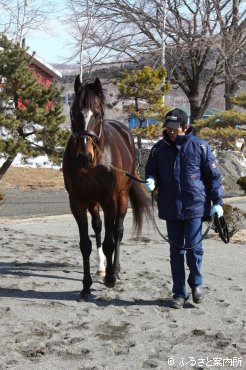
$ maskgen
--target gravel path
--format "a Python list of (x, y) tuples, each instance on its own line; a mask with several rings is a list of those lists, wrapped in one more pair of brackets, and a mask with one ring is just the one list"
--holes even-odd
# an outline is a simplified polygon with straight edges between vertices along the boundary
[[(17, 219), (35, 217), (51, 216), (56, 215), (71, 214), (69, 204), (68, 195), (65, 189), (56, 189), (52, 190), (48, 189), (40, 190), (23, 190), (12, 188), (2, 190), (6, 197), (4, 204), (0, 208), (0, 218), (8, 218)], [(224, 203), (227, 203), (239, 208), (246, 212), (246, 196), (236, 197), (224, 198)]]
[(60, 215), (70, 213), (68, 197), (67, 193), (65, 189), (47, 190), (31, 190), (25, 191), (18, 189), (4, 189), (3, 191), (6, 197), (5, 202), (0, 209), (0, 218), (6, 218), (17, 219), (35, 217), (47, 216), (56, 215)]
[[(246, 306), (245, 245), (232, 243), (226, 244), (213, 238), (206, 239), (203, 269), (205, 298), (201, 305), (194, 304), (192, 300), (187, 301), (183, 310), (174, 310), (170, 306), (172, 284), (169, 257), (169, 248), (151, 225), (146, 223), (138, 242), (131, 234), (133, 220), (130, 209), (123, 224), (125, 229), (121, 247), (121, 275), (114, 289), (104, 287), (103, 278), (96, 276), (97, 260), (95, 240), (89, 223), (89, 232), (93, 246), (91, 257), (91, 270), (93, 282), (91, 296), (79, 301), (79, 294), (82, 287), (83, 269), (77, 227), (74, 218), (70, 215), (11, 220), (0, 223), (1, 254), (0, 269), (1, 284), (0, 291), (0, 325), (1, 329), (0, 370), (93, 370), (124, 370), (157, 369), (162, 370), (221, 369), (226, 370), (237, 369), (246, 369), (245, 304)], [(166, 235), (165, 223), (158, 220), (158, 224)]]

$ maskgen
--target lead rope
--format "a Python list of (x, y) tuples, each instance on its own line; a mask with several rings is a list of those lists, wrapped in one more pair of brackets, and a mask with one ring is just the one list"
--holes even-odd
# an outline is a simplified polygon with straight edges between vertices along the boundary
[[(115, 166), (108, 160), (104, 161), (115, 171), (119, 173), (121, 173), (130, 178), (141, 183), (146, 183), (146, 180), (139, 179), (139, 178), (131, 174), (127, 171), (122, 169)], [(97, 143), (94, 140), (93, 142), (94, 147), (95, 145), (96, 150), (101, 157), (102, 157), (102, 153), (103, 154)]]
[[(156, 222), (154, 211), (154, 193), (153, 191), (151, 192), (152, 198), (152, 203), (153, 219), (154, 225), (157, 231), (162, 238), (169, 244), (179, 248), (179, 249), (186, 250), (194, 249), (196, 246), (200, 244), (202, 240), (206, 237), (210, 230), (214, 222), (214, 217), (212, 216), (207, 228), (201, 238), (197, 244), (191, 247), (189, 247), (181, 246), (172, 242), (163, 234), (161, 232)], [(121, 173), (130, 178), (141, 183), (146, 183), (146, 180), (143, 180), (136, 177), (132, 175), (127, 171), (119, 168), (113, 165), (110, 161), (106, 160), (105, 162), (115, 171), (119, 173)], [(93, 141), (93, 145), (94, 145), (99, 155), (102, 157), (102, 152), (98, 145), (95, 141)]]
[(176, 244), (169, 240), (168, 237), (161, 233), (161, 232), (156, 222), (156, 220), (154, 212), (154, 191), (151, 192), (152, 200), (153, 219), (154, 225), (155, 227), (160, 236), (168, 243), (171, 245), (183, 250), (189, 250), (193, 249), (202, 242), (203, 239), (205, 239), (209, 232), (214, 222), (214, 216), (211, 216), (211, 219), (204, 233), (198, 243), (191, 247), (187, 247)]

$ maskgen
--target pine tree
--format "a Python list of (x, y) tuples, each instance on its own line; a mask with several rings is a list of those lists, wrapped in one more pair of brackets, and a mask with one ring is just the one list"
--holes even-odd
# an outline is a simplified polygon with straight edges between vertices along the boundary
[(53, 163), (59, 163), (62, 155), (62, 150), (69, 134), (61, 128), (61, 124), (66, 120), (62, 113), (62, 102), (61, 91), (57, 88), (56, 84), (52, 84), (48, 87), (38, 83), (37, 77), (35, 77), (34, 72), (30, 67), (32, 57), (28, 57), (27, 50), (9, 41), (6, 37), (2, 36), (0, 39), (0, 76), (1, 80), (0, 99), (0, 123), (1, 127), (0, 136), (0, 155), (5, 160), (0, 169), (0, 180), (11, 165), (17, 154), (21, 154), (24, 160), (28, 158), (46, 154)]
[[(163, 132), (163, 119), (166, 113), (170, 108), (164, 104), (164, 95), (168, 92), (170, 84), (166, 80), (167, 74), (166, 69), (162, 66), (158, 68), (153, 68), (149, 66), (145, 66), (137, 70), (125, 71), (122, 78), (116, 83), (119, 91), (118, 98), (125, 100), (129, 99), (134, 101), (134, 104), (125, 107), (125, 111), (131, 116), (134, 116), (138, 118), (140, 122), (140, 127), (138, 128), (131, 129), (132, 133), (137, 139), (137, 144), (136, 155), (138, 164), (139, 176), (144, 177), (143, 169), (145, 165), (143, 159), (145, 156), (142, 144), (142, 138), (152, 138), (159, 137)], [(146, 128), (142, 127), (144, 121), (149, 118), (155, 118), (158, 123), (150, 125)], [(142, 109), (141, 104), (138, 104), (142, 101), (147, 103), (147, 109)]]
[[(228, 110), (217, 114), (207, 119), (197, 120), (199, 121), (194, 122), (194, 126), (199, 135), (200, 136), (208, 140), (212, 140), (215, 139), (221, 141), (221, 147), (229, 148), (233, 148), (235, 140), (240, 139), (246, 140), (246, 133), (244, 129), (243, 129), (246, 125), (246, 113), (232, 110)], [(246, 93), (244, 92), (239, 95), (235, 97), (231, 98), (232, 102), (236, 105), (246, 109)]]
[(246, 92), (242, 92), (242, 93), (237, 96), (236, 96), (232, 98), (231, 99), (232, 103), (236, 105), (245, 109), (246, 109)]
[[(130, 71), (132, 72), (125, 71), (121, 80), (116, 83), (119, 90), (118, 98), (125, 99), (134, 99), (135, 104), (128, 106), (126, 109), (128, 113), (139, 118), (141, 123), (148, 118), (156, 118), (158, 123), (162, 123), (164, 115), (169, 109), (163, 102), (163, 98), (169, 89), (169, 82), (163, 83), (167, 75), (165, 68), (163, 67), (156, 69), (149, 66), (144, 66), (142, 69)], [(139, 103), (142, 100), (147, 103), (148, 107), (149, 108), (142, 110)], [(140, 126), (140, 135), (142, 130)], [(155, 128), (159, 128), (158, 124)], [(148, 133), (146, 133), (147, 137)]]

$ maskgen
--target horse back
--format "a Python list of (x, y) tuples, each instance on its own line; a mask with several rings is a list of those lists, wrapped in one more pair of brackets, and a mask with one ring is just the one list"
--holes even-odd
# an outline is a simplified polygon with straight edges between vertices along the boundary
[(135, 147), (133, 137), (129, 128), (125, 124), (121, 122), (116, 120), (112, 120), (108, 119), (103, 121), (104, 143), (104, 147), (111, 152), (111, 159), (114, 165), (121, 166), (121, 169), (129, 171), (134, 174), (135, 168)]

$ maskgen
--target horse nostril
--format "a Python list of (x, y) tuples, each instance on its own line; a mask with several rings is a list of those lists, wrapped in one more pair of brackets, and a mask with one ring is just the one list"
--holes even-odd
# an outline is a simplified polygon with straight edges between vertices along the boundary
[(89, 168), (89, 167), (91, 164), (92, 158), (91, 154), (81, 153), (79, 153), (77, 159), (78, 157), (79, 164), (80, 162), (80, 167), (85, 168)]

